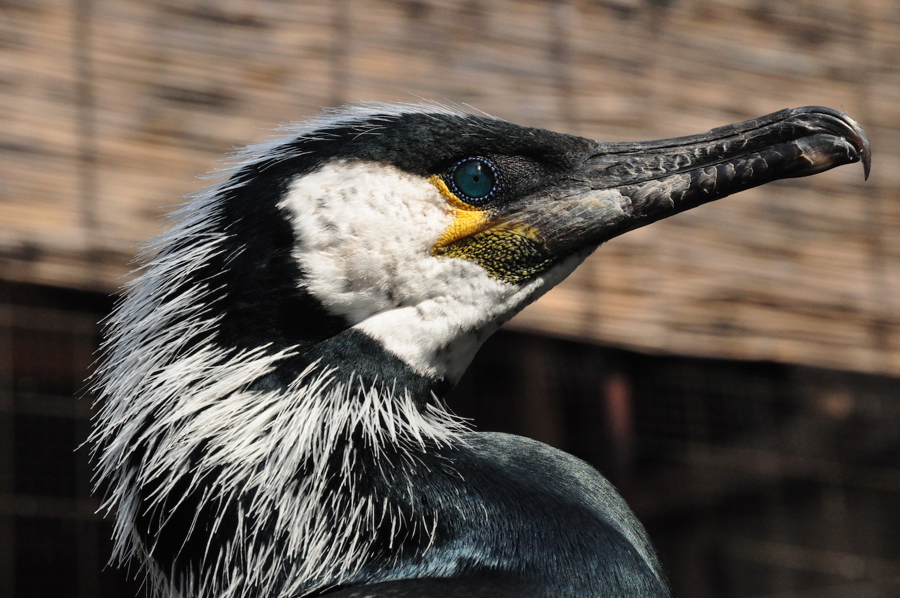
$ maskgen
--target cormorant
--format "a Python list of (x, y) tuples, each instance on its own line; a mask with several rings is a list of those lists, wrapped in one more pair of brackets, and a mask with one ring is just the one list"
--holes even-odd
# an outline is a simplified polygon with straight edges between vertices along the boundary
[(433, 104), (371, 105), (345, 108), (282, 130), (282, 138), (245, 149), (220, 183), (192, 198), (173, 215), (173, 226), (148, 245), (141, 268), (108, 321), (103, 363), (95, 377), (100, 406), (92, 438), (97, 483), (114, 518), (116, 557), (138, 561), (157, 596), (231, 598), (507, 596), (553, 598), (671, 596), (666, 578), (643, 528), (610, 483), (586, 463), (541, 443), (507, 434), (473, 432), (441, 403), (488, 335), (565, 277), (601, 243), (617, 235), (721, 197), (780, 178), (805, 176), (861, 159), (868, 175), (871, 152), (863, 130), (842, 112), (817, 106), (787, 110), (694, 136), (639, 143), (606, 143), (512, 124), (495, 118)]

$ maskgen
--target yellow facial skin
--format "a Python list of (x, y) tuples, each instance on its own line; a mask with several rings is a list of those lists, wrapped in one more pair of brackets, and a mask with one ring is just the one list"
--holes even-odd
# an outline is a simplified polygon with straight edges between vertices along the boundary
[(465, 203), (453, 194), (442, 179), (436, 175), (430, 177), (430, 183), (436, 186), (442, 196), (446, 199), (451, 212), (454, 217), (454, 221), (433, 247), (433, 254), (437, 254), (443, 248), (464, 238), (475, 235), (489, 228), (490, 220), (489, 213)]
[(525, 223), (518, 221), (492, 222), (492, 214), (464, 202), (454, 195), (440, 176), (434, 175), (430, 180), (446, 200), (454, 219), (452, 223), (432, 248), (432, 255), (467, 259), (482, 266), (489, 275), (512, 284), (524, 282), (549, 267), (555, 260), (543, 250), (543, 244), (538, 231)]

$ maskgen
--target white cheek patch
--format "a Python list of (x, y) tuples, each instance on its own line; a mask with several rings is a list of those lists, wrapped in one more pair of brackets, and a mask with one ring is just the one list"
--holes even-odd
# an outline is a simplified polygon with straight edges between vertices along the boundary
[(345, 317), (355, 328), (380, 341), (386, 348), (420, 374), (457, 381), (484, 340), (513, 315), (568, 274), (585, 256), (569, 259), (524, 286), (510, 284), (489, 276), (481, 266), (464, 259), (432, 256), (432, 248), (453, 222), (452, 211), (435, 186), (426, 179), (380, 163), (335, 161), (295, 180), (278, 206), (289, 210), (298, 242), (293, 254), (305, 275), (304, 285), (331, 313)]
[(431, 247), (451, 221), (445, 202), (433, 186), (424, 179), (383, 164), (339, 161), (327, 164), (316, 171), (296, 179), (279, 205), (292, 213), (298, 244), (293, 253), (305, 275), (305, 285), (331, 313), (343, 316), (353, 323), (359, 322), (373, 314), (416, 299), (420, 291), (414, 281), (421, 278)]

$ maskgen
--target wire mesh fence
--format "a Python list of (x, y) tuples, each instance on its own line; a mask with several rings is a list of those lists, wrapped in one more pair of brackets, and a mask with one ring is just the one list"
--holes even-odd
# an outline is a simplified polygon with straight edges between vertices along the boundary
[(99, 342), (98, 320), (111, 308), (106, 296), (25, 285), (0, 284), (0, 595), (11, 597), (105, 597), (136, 596), (140, 585), (121, 573), (104, 569), (111, 550), (111, 526), (98, 515), (99, 501), (90, 497), (90, 476), (87, 450), (80, 445), (85, 441), (90, 423), (91, 402), (83, 384)]
[[(866, 596), (890, 597), (900, 592), (900, 509), (900, 380), (765, 362), (746, 362), (649, 355), (503, 331), (487, 342), (450, 403), (482, 427), (527, 434), (548, 441), (591, 462), (617, 484), (649, 531), (672, 578), (676, 595), (703, 598)], [(532, 408), (538, 393), (541, 409)]]

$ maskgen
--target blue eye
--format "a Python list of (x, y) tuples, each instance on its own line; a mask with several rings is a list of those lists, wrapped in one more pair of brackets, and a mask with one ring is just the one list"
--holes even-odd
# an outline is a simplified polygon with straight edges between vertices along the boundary
[(479, 158), (469, 158), (459, 162), (451, 169), (450, 176), (454, 189), (462, 199), (475, 203), (482, 203), (488, 200), (497, 188), (497, 177), (493, 165), (485, 159)]

